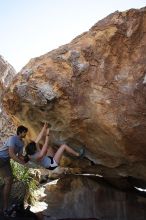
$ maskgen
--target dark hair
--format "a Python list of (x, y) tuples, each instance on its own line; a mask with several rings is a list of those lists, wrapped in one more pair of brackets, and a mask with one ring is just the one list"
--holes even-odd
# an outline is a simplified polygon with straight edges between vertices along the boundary
[(17, 131), (17, 135), (21, 134), (21, 133), (29, 131), (27, 130), (29, 129), (21, 125), (19, 127), (18, 125)]
[(31, 142), (27, 145), (25, 149), (26, 153), (26, 155), (32, 155), (36, 152), (37, 148), (36, 147), (36, 143), (33, 141)]

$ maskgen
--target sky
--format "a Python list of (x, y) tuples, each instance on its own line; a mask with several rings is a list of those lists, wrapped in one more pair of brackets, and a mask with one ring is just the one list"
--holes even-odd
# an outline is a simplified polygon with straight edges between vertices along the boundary
[(30, 59), (36, 57), (40, 56), (69, 42), (74, 38), (84, 32), (89, 30), (93, 25), (106, 16), (113, 12), (117, 10), (122, 11), (132, 8), (141, 8), (146, 6), (146, 0), (0, 0), (0, 53), (15, 69), (18, 72), (28, 63)]

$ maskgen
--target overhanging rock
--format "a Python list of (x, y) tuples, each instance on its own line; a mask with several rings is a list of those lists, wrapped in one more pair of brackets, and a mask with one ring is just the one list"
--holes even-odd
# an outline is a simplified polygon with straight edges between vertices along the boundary
[[(30, 61), (15, 78), (3, 96), (3, 105), (8, 114), (12, 116), (15, 122), (20, 122), (29, 127), (32, 139), (41, 128), (43, 121), (48, 121), (51, 126), (51, 140), (52, 144), (60, 144), (64, 142), (78, 146), (84, 146), (87, 151), (86, 157), (97, 165), (99, 164), (108, 168), (119, 168), (119, 175), (131, 176), (136, 176), (146, 180), (146, 176), (145, 172), (146, 166), (146, 140), (145, 136), (146, 132), (146, 55), (146, 7), (139, 10), (133, 9), (123, 12), (116, 12), (108, 16), (93, 26), (88, 32), (84, 33), (76, 38), (70, 43), (39, 57), (30, 60)], [(123, 169), (121, 175), (121, 165)]]

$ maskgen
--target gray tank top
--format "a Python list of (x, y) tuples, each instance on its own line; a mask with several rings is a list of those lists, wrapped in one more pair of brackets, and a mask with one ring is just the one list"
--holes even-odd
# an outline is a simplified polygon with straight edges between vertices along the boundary
[(45, 168), (49, 168), (51, 164), (51, 160), (48, 156), (44, 156), (42, 159), (38, 160), (36, 159), (38, 154), (38, 152), (33, 155), (29, 156), (31, 161), (39, 165), (40, 166), (44, 167)]

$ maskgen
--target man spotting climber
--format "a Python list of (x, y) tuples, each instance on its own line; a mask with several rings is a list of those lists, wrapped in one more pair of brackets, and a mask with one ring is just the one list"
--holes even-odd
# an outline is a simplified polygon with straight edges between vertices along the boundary
[[(84, 154), (84, 149), (80, 148), (77, 150), (76, 151), (66, 144), (64, 144), (60, 145), (57, 151), (55, 153), (53, 149), (49, 144), (49, 137), (50, 133), (47, 122), (46, 122), (40, 132), (35, 141), (30, 142), (26, 147), (25, 149), (26, 153), (26, 162), (30, 161), (29, 160), (47, 169), (52, 170), (53, 170), (58, 167), (62, 156), (63, 156), (63, 153), (66, 152), (76, 157), (77, 158), (82, 158)], [(42, 148), (40, 150), (39, 145), (39, 143), (44, 136), (45, 136), (45, 140)]]
[(12, 170), (10, 163), (10, 159), (12, 159), (20, 164), (24, 165), (25, 164), (23, 156), (22, 156), (24, 144), (23, 139), (26, 136), (28, 129), (22, 125), (17, 128), (17, 134), (10, 137), (9, 137), (0, 149), (0, 177), (2, 177), (4, 181), (3, 196), (3, 205), (4, 215), (7, 216), (8, 212), (8, 204), (9, 196), (10, 194), (13, 181), (13, 177)]

